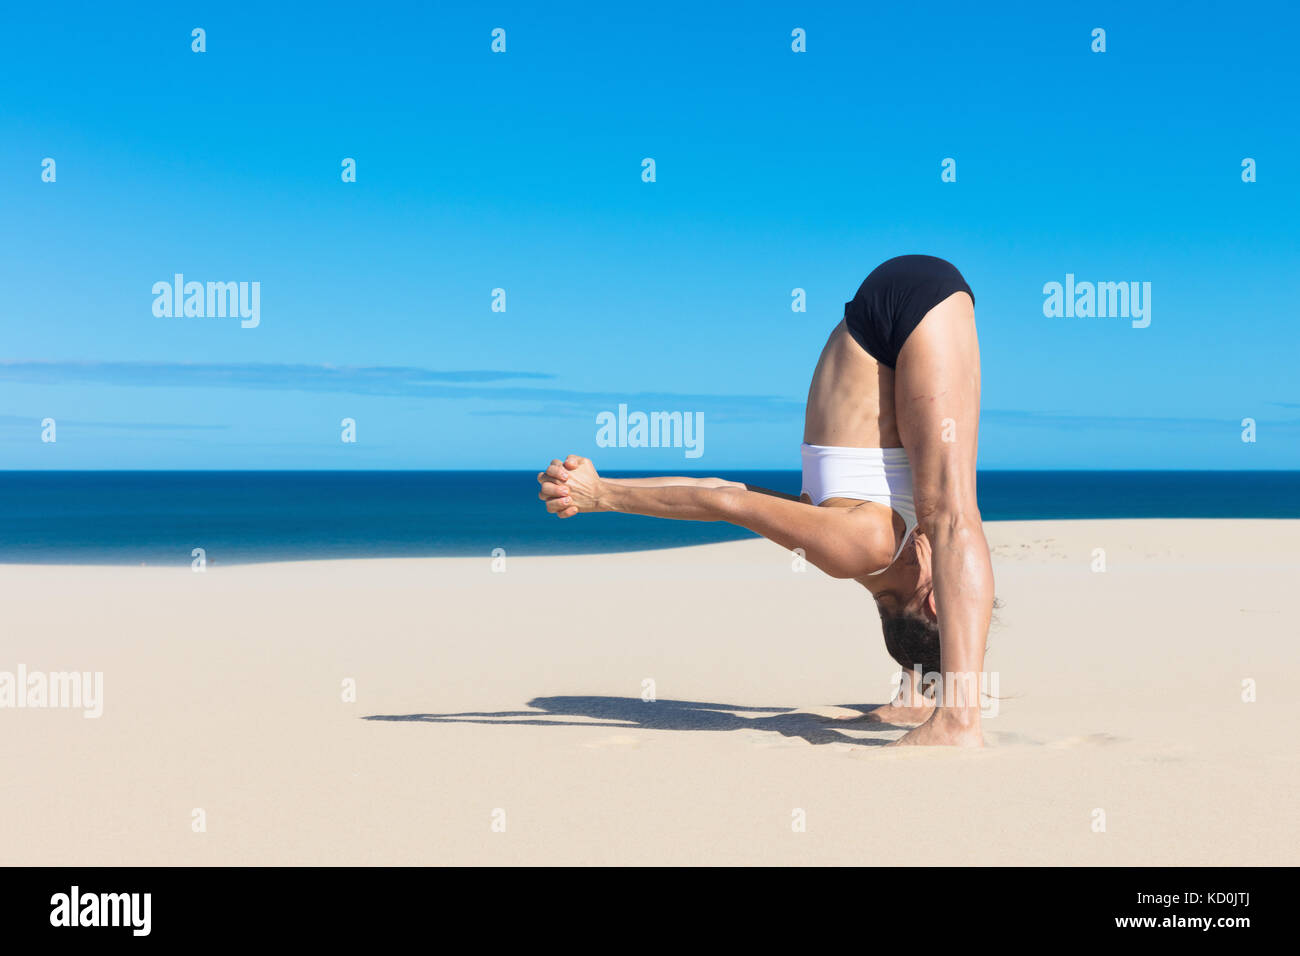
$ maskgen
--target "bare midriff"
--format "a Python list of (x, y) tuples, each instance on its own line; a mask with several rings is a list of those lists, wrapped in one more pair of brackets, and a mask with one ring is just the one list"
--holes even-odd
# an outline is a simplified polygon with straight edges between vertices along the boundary
[(815, 445), (878, 448), (901, 447), (894, 409), (894, 370), (880, 364), (855, 341), (842, 321), (833, 331), (823, 349), (811, 382), (806, 405), (804, 442)]
[[(897, 428), (894, 399), (894, 370), (880, 364), (855, 341), (842, 320), (832, 332), (820, 356), (810, 387), (806, 404), (804, 442), (813, 445), (871, 448), (902, 448)], [(864, 505), (860, 500), (833, 498), (822, 503), (828, 506), (853, 507)], [(873, 506), (888, 512), (883, 505)]]

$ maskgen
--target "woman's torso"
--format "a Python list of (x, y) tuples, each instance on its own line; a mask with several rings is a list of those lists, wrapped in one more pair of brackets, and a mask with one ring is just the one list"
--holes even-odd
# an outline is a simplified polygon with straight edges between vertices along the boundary
[(807, 400), (803, 441), (811, 445), (841, 446), (863, 448), (902, 448), (896, 422), (894, 398), (894, 371), (876, 361), (855, 341), (842, 320), (833, 331), (823, 349), (811, 382)]

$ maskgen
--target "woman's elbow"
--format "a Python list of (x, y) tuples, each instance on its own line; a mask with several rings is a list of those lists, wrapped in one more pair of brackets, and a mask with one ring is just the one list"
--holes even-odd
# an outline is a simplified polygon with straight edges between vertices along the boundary
[(723, 521), (746, 526), (745, 504), (748, 493), (743, 484), (736, 483), (704, 489), (702, 499), (708, 516), (703, 520)]

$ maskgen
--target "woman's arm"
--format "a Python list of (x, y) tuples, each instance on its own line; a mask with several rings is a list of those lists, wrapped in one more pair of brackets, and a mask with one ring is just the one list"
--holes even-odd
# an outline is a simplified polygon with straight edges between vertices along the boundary
[(563, 462), (555, 461), (537, 477), (542, 486), (539, 498), (547, 502), (548, 510), (562, 518), (600, 511), (629, 513), (677, 520), (724, 521), (749, 529), (790, 550), (801, 548), (807, 561), (833, 577), (857, 577), (884, 567), (892, 557), (892, 528), (887, 542), (883, 540), (879, 523), (871, 521), (866, 513), (850, 508), (820, 508), (790, 498), (748, 489), (744, 484), (717, 479), (701, 479), (678, 485), (641, 483), (637, 480), (611, 480), (600, 477), (589, 460), (571, 455)]
[[(702, 483), (689, 485), (641, 484), (634, 479), (625, 483), (615, 480), (600, 479), (589, 509), (582, 507), (581, 511), (606, 512), (621, 512), (670, 519), (704, 521), (728, 521), (728, 504), (735, 486)], [(574, 488), (569, 488), (568, 500), (573, 501)]]
[(718, 478), (665, 477), (623, 478), (618, 479), (602, 477), (602, 481), (608, 485), (636, 487), (651, 487), (686, 486), (712, 488), (723, 487), (746, 487), (741, 483)]

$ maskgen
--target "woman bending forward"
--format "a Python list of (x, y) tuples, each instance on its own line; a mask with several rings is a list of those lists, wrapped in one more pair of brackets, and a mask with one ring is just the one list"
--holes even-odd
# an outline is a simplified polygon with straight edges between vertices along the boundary
[[(853, 580), (871, 591), (880, 614), (886, 649), (906, 672), (899, 698), (868, 716), (895, 724), (916, 724), (897, 744), (981, 746), (979, 682), (993, 602), (993, 576), (976, 496), (976, 461), (980, 398), (980, 364), (971, 290), (954, 265), (931, 256), (909, 255), (887, 260), (866, 278), (821, 352), (808, 395), (802, 448), (802, 494), (797, 498), (719, 478), (601, 478), (589, 460), (576, 456), (554, 461), (538, 477), (547, 510), (561, 518), (607, 510), (681, 520), (724, 521), (745, 527), (789, 549), (802, 548), (808, 561), (833, 577)], [(934, 702), (922, 694), (922, 675), (927, 675)]]

